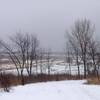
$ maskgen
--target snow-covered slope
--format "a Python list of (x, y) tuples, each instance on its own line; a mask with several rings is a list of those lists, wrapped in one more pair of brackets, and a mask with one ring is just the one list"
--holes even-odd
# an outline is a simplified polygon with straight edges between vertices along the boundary
[(0, 100), (100, 100), (100, 86), (90, 85), (85, 85), (81, 83), (83, 83), (86, 81), (62, 81), (60, 82), (53, 82), (41, 83), (31, 84), (23, 86), (14, 87), (12, 91), (10, 93), (6, 93), (2, 92), (0, 94)]

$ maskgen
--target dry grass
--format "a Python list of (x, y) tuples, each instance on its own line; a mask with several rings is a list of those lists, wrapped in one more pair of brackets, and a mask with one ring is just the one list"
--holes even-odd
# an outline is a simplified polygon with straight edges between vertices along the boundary
[(88, 78), (87, 80), (87, 84), (89, 84), (100, 85), (100, 79), (99, 79), (96, 77), (91, 77), (93, 78)]
[[(30, 76), (24, 76), (24, 84), (26, 84), (40, 82), (54, 81), (67, 80), (75, 80), (84, 79), (83, 75), (82, 77), (81, 75), (80, 77), (76, 75), (76, 76), (65, 74), (55, 74), (57, 75), (53, 74), (55, 75), (40, 74), (38, 75), (33, 75), (29, 77)], [(10, 86), (22, 85), (22, 80), (21, 75), (18, 79), (18, 76), (11, 74), (6, 74), (6, 76), (8, 80), (6, 81), (9, 81)], [(97, 77), (93, 77), (91, 74), (91, 76), (87, 76), (87, 82), (88, 80), (87, 84), (100, 84), (100, 79), (99, 81)], [(2, 87), (1, 85), (0, 87)]]
[[(55, 74), (57, 75), (53, 74), (55, 75), (40, 74), (38, 75), (33, 75), (29, 77), (30, 76), (24, 76), (24, 84), (26, 84), (40, 82), (54, 81), (67, 80), (74, 80), (83, 79), (83, 76), (78, 77), (80, 76), (74, 76), (66, 74)], [(7, 77), (8, 80), (11, 87), (12, 86), (21, 85), (22, 84), (22, 80), (21, 75), (18, 79), (18, 76), (11, 74), (6, 74), (5, 77)]]

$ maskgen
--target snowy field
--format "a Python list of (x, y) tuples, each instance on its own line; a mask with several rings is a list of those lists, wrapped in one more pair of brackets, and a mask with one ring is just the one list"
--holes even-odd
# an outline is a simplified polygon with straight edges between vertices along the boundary
[[(67, 63), (65, 63), (61, 61), (57, 61), (53, 62), (53, 63), (50, 68), (50, 74), (65, 74), (65, 73), (69, 74), (70, 72), (69, 64)], [(17, 74), (17, 70), (15, 69), (14, 65), (4, 65), (0, 68), (4, 69), (8, 69), (5, 71), (8, 73), (12, 73), (16, 75)], [(75, 66), (74, 62), (72, 65), (71, 63), (71, 75), (78, 75), (78, 69), (76, 64)], [(47, 74), (48, 74), (48, 69), (46, 61), (44, 64), (43, 62), (42, 69), (42, 73)], [(34, 73), (41, 73), (40, 69), (41, 69), (39, 64), (38, 63), (37, 71), (38, 72), (36, 72), (36, 68), (34, 67), (32, 70), (33, 74)], [(83, 75), (84, 73), (84, 69), (83, 65), (80, 65), (80, 74)], [(27, 72), (25, 68), (24, 71), (24, 75), (27, 75)], [(10, 69), (11, 68), (13, 69)]]
[(31, 84), (23, 86), (21, 86), (13, 87), (10, 93), (6, 93), (0, 92), (0, 100), (100, 100), (100, 86), (94, 85), (88, 85), (82, 84), (87, 81), (79, 80), (77, 81), (68, 81), (52, 82), (43, 83)]

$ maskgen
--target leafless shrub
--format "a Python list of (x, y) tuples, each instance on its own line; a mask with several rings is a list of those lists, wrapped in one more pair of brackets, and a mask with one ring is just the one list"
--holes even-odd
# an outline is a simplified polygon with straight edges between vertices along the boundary
[(11, 90), (10, 86), (11, 86), (9, 78), (5, 73), (6, 72), (1, 72), (0, 75), (0, 84), (2, 88), (3, 88), (5, 92), (10, 92), (10, 88)]

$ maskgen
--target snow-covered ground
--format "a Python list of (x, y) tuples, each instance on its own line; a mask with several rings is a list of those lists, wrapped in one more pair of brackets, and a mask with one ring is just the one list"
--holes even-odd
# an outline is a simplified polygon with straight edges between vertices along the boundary
[(0, 92), (0, 100), (100, 100), (100, 86), (92, 85), (88, 85), (82, 84), (86, 81), (82, 80), (77, 80), (79, 81), (67, 81), (53, 82), (41, 83), (31, 84), (23, 86), (21, 86), (13, 87), (12, 91), (10, 93), (6, 93)]
[[(78, 70), (77, 65), (73, 64), (71, 64), (71, 67), (69, 69), (69, 64), (65, 63), (63, 63), (60, 61), (56, 61), (51, 65), (50, 70), (50, 74), (65, 74), (65, 73), (69, 74), (70, 73), (70, 69), (71, 68), (71, 75), (78, 75)], [(4, 66), (1, 67), (3, 68), (7, 68), (10, 70), (6, 70), (7, 73), (12, 73), (16, 75), (17, 73), (17, 71), (14, 67), (14, 65), (10, 65), (8, 66), (4, 65)], [(44, 64), (43, 62), (42, 68), (43, 73), (42, 71), (42, 73), (47, 74), (48, 74), (48, 69), (46, 61)], [(80, 74), (83, 75), (84, 73), (84, 69), (83, 65), (80, 65)], [(41, 65), (38, 65), (37, 72), (37, 73), (41, 73), (41, 72), (40, 68), (41, 69), (40, 66)], [(32, 70), (33, 74), (34, 73), (36, 72), (36, 68), (34, 67)], [(24, 69), (24, 74), (27, 75), (28, 74), (26, 69)], [(13, 69), (10, 69), (11, 67)]]

